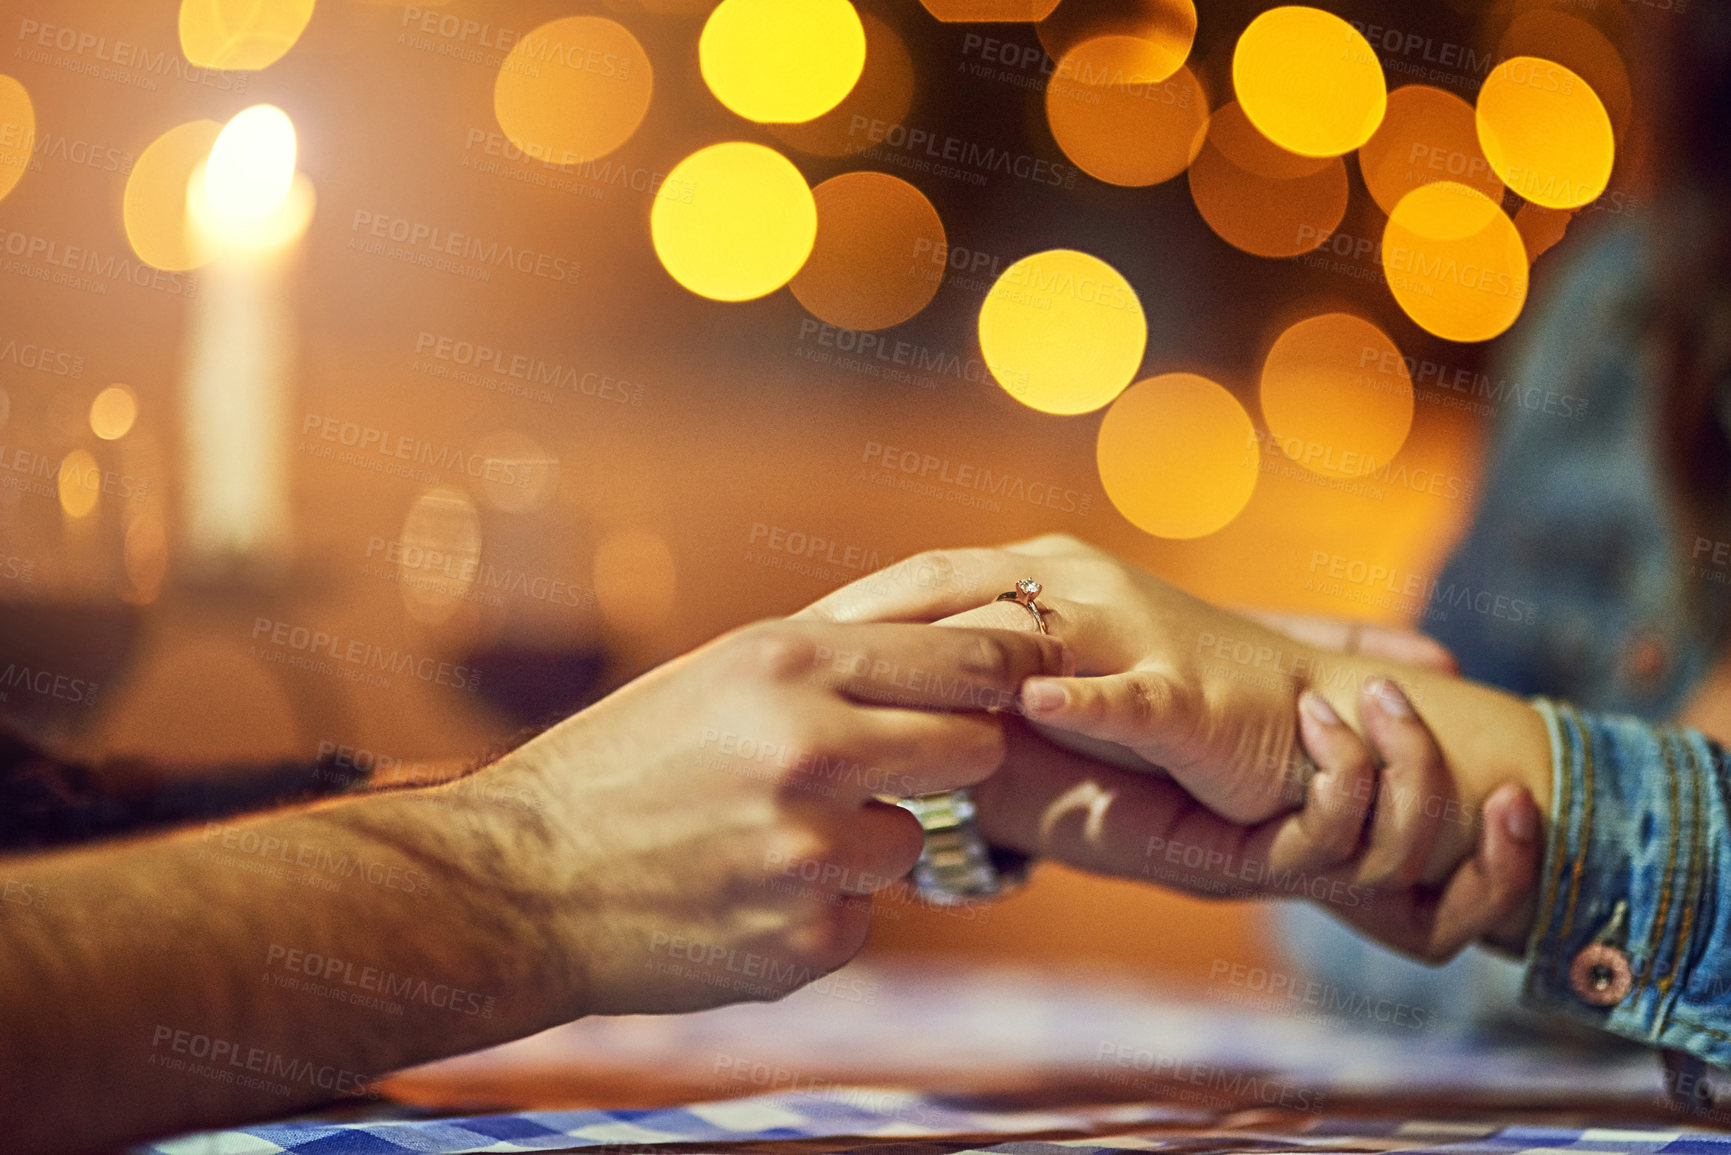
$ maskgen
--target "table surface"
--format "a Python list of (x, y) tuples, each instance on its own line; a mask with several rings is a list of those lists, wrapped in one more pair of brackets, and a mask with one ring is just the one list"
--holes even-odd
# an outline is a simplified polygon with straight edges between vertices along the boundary
[(1314, 1014), (1300, 1002), (1247, 1007), (1219, 1001), (1218, 992), (1162, 993), (1131, 982), (1038, 972), (850, 968), (841, 979), (774, 1004), (748, 1004), (687, 1016), (588, 1019), (493, 1049), (400, 1073), (380, 1085), (387, 1098), (326, 1116), (172, 1139), (138, 1149), (168, 1155), (234, 1155), (283, 1151), (349, 1153), (608, 1150), (610, 1155), (708, 1151), (784, 1155), (870, 1150), (881, 1155), (935, 1155), (980, 1150), (1002, 1155), (1149, 1150), (1184, 1152), (1410, 1151), (1508, 1155), (1570, 1151), (1731, 1154), (1731, 1114), (1687, 1120), (1665, 1104), (1658, 1060), (1646, 1051), (1435, 1020), (1418, 1032)]

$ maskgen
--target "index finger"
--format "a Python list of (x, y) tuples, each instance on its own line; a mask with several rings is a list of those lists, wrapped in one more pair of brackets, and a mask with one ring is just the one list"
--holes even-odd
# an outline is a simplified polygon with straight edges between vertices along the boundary
[(1025, 576), (1026, 560), (1004, 550), (973, 548), (927, 551), (908, 558), (832, 592), (792, 616), (794, 620), (821, 620), (842, 623), (904, 621), (928, 622), (973, 608), (1012, 588), (1017, 580)]

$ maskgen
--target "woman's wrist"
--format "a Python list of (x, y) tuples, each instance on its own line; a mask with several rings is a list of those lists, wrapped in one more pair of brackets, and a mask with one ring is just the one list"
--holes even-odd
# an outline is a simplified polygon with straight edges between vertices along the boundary
[(1317, 651), (1316, 668), (1330, 671), (1327, 677), (1311, 683), (1350, 724), (1363, 731), (1359, 710), (1360, 688), (1375, 678), (1388, 676), (1398, 683), (1414, 710), (1435, 735), (1450, 773), (1452, 792), (1445, 796), (1409, 800), (1411, 804), (1428, 807), (1445, 822), (1427, 875), (1437, 881), (1472, 851), (1478, 837), (1480, 811), (1489, 795), (1504, 782), (1515, 782), (1529, 790), (1543, 815), (1551, 814), (1553, 754), (1544, 719), (1528, 702), (1493, 688), (1443, 674)]

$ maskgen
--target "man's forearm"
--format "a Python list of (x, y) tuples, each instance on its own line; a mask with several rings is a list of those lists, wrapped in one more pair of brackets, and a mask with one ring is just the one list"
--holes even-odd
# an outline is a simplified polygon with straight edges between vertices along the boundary
[[(10, 1120), (8, 1143), (30, 1149), (89, 1148), (130, 1137), (291, 1111), (364, 1091), (369, 1079), (404, 1065), (499, 1042), (580, 1014), (579, 980), (541, 922), (518, 902), (505, 865), (540, 834), (541, 809), (519, 791), (495, 790), (499, 777), (485, 772), (449, 786), (324, 803), (290, 813), (198, 827), (173, 834), (72, 852), (0, 861), (7, 901), (0, 903), (0, 1016), (5, 1022), (0, 1074), (0, 1115)], [(68, 1116), (51, 1111), (54, 1103), (103, 1104)]]

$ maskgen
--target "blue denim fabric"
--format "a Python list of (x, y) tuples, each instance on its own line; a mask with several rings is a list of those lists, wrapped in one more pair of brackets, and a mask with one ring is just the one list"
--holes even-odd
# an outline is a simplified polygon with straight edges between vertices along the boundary
[[(1673, 776), (1687, 776), (1680, 805), (1691, 808), (1695, 785), (1719, 787), (1724, 772), (1698, 736), (1660, 738), (1638, 722), (1660, 723), (1676, 715), (1711, 667), (1713, 639), (1726, 615), (1725, 574), (1697, 573), (1666, 500), (1657, 436), (1664, 381), (1651, 345), (1653, 272), (1646, 227), (1634, 221), (1573, 239), (1566, 262), (1545, 272), (1548, 290), (1531, 308), (1484, 391), (1497, 410), (1474, 522), (1438, 577), (1435, 597), (1419, 625), (1454, 651), (1464, 676), (1526, 695), (1547, 695), (1586, 710), (1629, 717), (1586, 721), (1597, 751), (1595, 790), (1656, 791), (1667, 807)], [(1613, 845), (1648, 850), (1680, 827), (1671, 813), (1606, 801), (1594, 814), (1591, 833), (1559, 825), (1551, 844), (1573, 847), (1584, 837), (1592, 846), (1567, 933), (1560, 914), (1527, 971), (1474, 951), (1439, 972), (1378, 953), (1315, 911), (1294, 908), (1280, 917), (1288, 943), (1310, 968), (1338, 979), (1437, 1000), (1480, 1022), (1507, 1014), (1521, 989), (1529, 1006), (1601, 1025), (1615, 1034), (1682, 1047), (1724, 1063), (1731, 1055), (1708, 1029), (1731, 1032), (1731, 990), (1676, 1007), (1681, 990), (1672, 982), (1665, 997), (1649, 991), (1609, 1016), (1583, 1007), (1566, 985), (1572, 943), (1601, 929), (1600, 899), (1627, 898), (1630, 921), (1648, 935), (1657, 922), (1662, 868), (1637, 859), (1642, 884), (1608, 866)], [(1701, 974), (1731, 976), (1731, 940), (1713, 920), (1714, 887), (1709, 884), (1694, 918), (1698, 952), (1710, 938), (1720, 944)], [(1517, 599), (1537, 607), (1531, 623), (1461, 609), (1460, 591)], [(1705, 807), (1708, 853), (1722, 855), (1731, 837), (1724, 806)], [(1675, 894), (1663, 918), (1679, 918)], [(1577, 734), (1581, 723), (1573, 721), (1556, 733)], [(1488, 400), (1469, 390), (1460, 403)], [(1559, 761), (1572, 775), (1585, 767)], [(1595, 228), (1590, 217), (1571, 228)]]
[[(1724, 751), (1695, 731), (1652, 725), (1637, 718), (1579, 713), (1575, 708), (1541, 699), (1535, 703), (1546, 718), (1553, 745), (1554, 812), (1535, 922), (1528, 948), (1524, 993), (1529, 1006), (1647, 1044), (1683, 1050), (1717, 1065), (1731, 1066), (1731, 904), (1719, 902), (1719, 881), (1731, 876), (1731, 810)], [(1602, 940), (1626, 956), (1632, 973), (1632, 988), (1614, 1006), (1590, 1006), (1571, 983), (1571, 966), (1582, 949)]]
[[(1548, 273), (1552, 289), (1527, 318), (1493, 385), (1503, 396), (1481, 483), (1482, 496), (1473, 525), (1439, 575), (1438, 593), (1421, 625), (1456, 653), (1464, 676), (1524, 695), (1548, 695), (1590, 709), (1663, 721), (1676, 715), (1708, 668), (1725, 589), (1689, 571), (1689, 548), (1667, 503), (1657, 436), (1665, 380), (1648, 336), (1653, 326), (1651, 246), (1639, 224), (1607, 230), (1572, 252), (1569, 263)], [(1462, 588), (1520, 599), (1537, 608), (1531, 624), (1454, 609), (1443, 595)]]

